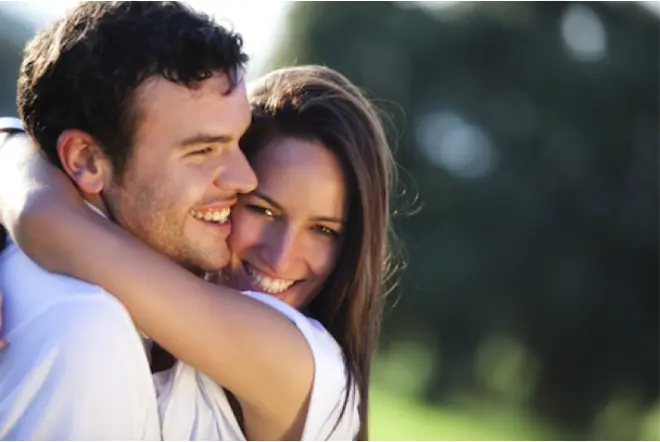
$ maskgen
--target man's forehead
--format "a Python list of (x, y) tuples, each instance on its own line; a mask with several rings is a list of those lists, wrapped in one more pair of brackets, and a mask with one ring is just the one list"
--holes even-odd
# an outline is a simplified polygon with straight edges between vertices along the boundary
[(172, 124), (176, 120), (182, 118), (203, 118), (214, 117), (224, 119), (230, 118), (232, 113), (249, 114), (250, 112), (245, 84), (242, 82), (229, 89), (230, 85), (228, 78), (224, 76), (214, 76), (202, 82), (195, 88), (189, 88), (172, 82), (161, 77), (148, 79), (136, 92), (132, 101), (131, 116), (144, 120), (162, 120), (164, 124)]
[(212, 77), (202, 83), (198, 88), (190, 89), (160, 77), (147, 80), (134, 103), (135, 129), (136, 141), (166, 137), (168, 143), (202, 134), (208, 137), (225, 137), (231, 139), (239, 139), (250, 123), (251, 116), (245, 84), (242, 82), (234, 86), (229, 94), (223, 93), (229, 84), (229, 79), (225, 76)]
[(144, 80), (136, 89), (134, 95), (134, 102), (143, 104), (146, 101), (151, 101), (157, 98), (161, 98), (186, 99), (198, 97), (201, 95), (214, 95), (225, 96), (244, 88), (243, 74), (234, 74), (238, 77), (233, 77), (221, 71), (216, 71), (210, 78), (188, 85), (181, 83), (174, 82), (160, 75), (155, 75)]

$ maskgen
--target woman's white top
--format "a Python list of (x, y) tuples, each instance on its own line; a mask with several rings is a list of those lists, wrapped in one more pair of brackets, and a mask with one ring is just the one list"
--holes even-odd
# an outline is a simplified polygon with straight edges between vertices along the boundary
[[(285, 315), (296, 325), (304, 336), (313, 354), (315, 370), (310, 402), (302, 440), (355, 440), (360, 424), (358, 410), (359, 399), (356, 388), (352, 387), (345, 410), (347, 370), (340, 346), (321, 324), (276, 298), (256, 292), (245, 292), (246, 295), (265, 303)], [(171, 369), (154, 375), (161, 421), (163, 440), (246, 440), (242, 432), (222, 386), (191, 366), (179, 361)]]

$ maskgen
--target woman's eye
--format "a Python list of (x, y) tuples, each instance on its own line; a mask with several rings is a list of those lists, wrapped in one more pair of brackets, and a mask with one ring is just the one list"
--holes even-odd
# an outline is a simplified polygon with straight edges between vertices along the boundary
[(270, 209), (256, 205), (246, 205), (247, 208), (251, 211), (257, 214), (263, 215), (274, 219), (275, 215)]
[(324, 236), (328, 237), (332, 239), (335, 239), (339, 237), (339, 232), (336, 231), (328, 227), (324, 226), (315, 226), (315, 230), (320, 234)]

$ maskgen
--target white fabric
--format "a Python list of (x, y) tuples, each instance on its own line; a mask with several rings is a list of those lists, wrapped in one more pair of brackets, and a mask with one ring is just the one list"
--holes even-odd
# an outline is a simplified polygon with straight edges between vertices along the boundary
[(24, 129), (21, 120), (17, 118), (13, 117), (0, 117), (0, 130), (4, 130), (8, 129), (13, 130), (19, 130), (23, 131)]
[[(346, 390), (346, 370), (341, 349), (334, 339), (319, 322), (307, 317), (280, 300), (264, 294), (248, 292), (247, 295), (271, 306), (289, 318), (300, 330), (306, 339), (312, 351), (315, 364), (315, 373), (312, 394), (302, 440), (353, 440), (359, 430), (358, 397), (354, 388), (342, 416)], [(199, 371), (180, 361), (171, 369), (154, 375), (159, 398), (159, 406), (164, 440), (245, 440), (222, 387)]]
[(3, 334), (11, 344), (0, 353), (0, 440), (159, 440), (161, 436), (156, 394), (143, 344), (127, 312), (119, 302), (99, 287), (71, 278), (46, 272), (29, 259), (16, 245), (9, 241), (9, 245), (0, 255), (0, 285), (3, 291)]
[[(152, 381), (144, 345), (150, 345), (148, 340), (141, 340), (127, 312), (118, 301), (99, 287), (69, 277), (48, 273), (36, 265), (8, 238), (9, 245), (0, 256), (0, 286), (3, 290), (3, 334), (11, 344), (0, 353), (0, 440), (159, 440), (245, 440), (222, 387), (200, 372), (180, 361), (172, 369), (153, 375)], [(341, 348), (319, 322), (305, 316), (282, 301), (264, 294), (249, 292), (245, 294), (271, 306), (289, 318), (300, 330), (311, 348), (315, 364), (314, 384), (302, 440), (353, 440), (359, 430), (358, 397), (354, 385), (344, 410), (346, 395), (346, 370)], [(98, 214), (104, 214), (88, 203)]]

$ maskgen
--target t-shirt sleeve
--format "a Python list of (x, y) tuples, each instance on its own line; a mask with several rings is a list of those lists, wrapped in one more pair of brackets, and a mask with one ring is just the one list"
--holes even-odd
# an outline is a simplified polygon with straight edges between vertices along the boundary
[(25, 132), (22, 122), (19, 118), (13, 117), (0, 117), (0, 131), (5, 132)]
[(304, 315), (287, 304), (274, 297), (254, 292), (246, 292), (246, 295), (265, 303), (274, 308), (289, 318), (299, 329), (305, 338), (312, 352), (314, 359), (314, 378), (307, 417), (303, 433), (302, 440), (355, 440), (360, 427), (360, 423), (358, 411), (359, 396), (353, 382), (350, 387), (350, 394), (347, 395), (347, 370), (341, 348), (329, 332), (317, 321)]
[(0, 440), (161, 440), (155, 391), (143, 345), (125, 310), (113, 300), (96, 298), (87, 300), (78, 298), (53, 305), (8, 337), (10, 344), (0, 356), (0, 365), (5, 364), (0, 386), (3, 395), (0, 399)]

